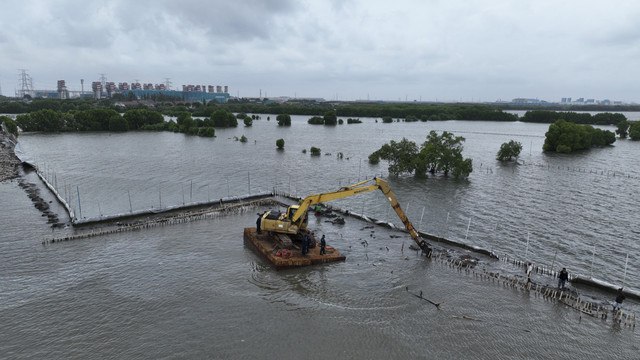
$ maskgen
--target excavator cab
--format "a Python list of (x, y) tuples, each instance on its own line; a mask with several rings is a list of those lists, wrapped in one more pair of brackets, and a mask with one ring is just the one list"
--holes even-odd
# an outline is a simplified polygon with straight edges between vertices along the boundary
[(289, 206), (286, 212), (286, 218), (290, 220), (292, 219), (294, 214), (297, 210), (299, 207), (299, 205), (293, 205)]
[[(286, 218), (290, 220), (291, 221), (293, 221), (294, 214), (299, 210), (300, 205), (292, 205), (288, 207), (286, 214)], [(305, 213), (301, 220), (298, 221), (298, 226), (300, 230), (303, 230), (307, 228), (308, 220), (308, 213)]]
[(303, 218), (296, 223), (292, 222), (293, 216), (298, 209), (300, 205), (290, 205), (285, 213), (273, 210), (266, 212), (260, 216), (260, 229), (264, 231), (289, 234), (296, 234), (301, 230), (306, 229), (308, 224), (306, 213)]

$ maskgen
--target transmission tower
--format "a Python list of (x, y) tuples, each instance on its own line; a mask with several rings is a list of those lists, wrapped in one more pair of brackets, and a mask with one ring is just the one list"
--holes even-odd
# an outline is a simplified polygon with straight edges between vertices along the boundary
[(100, 81), (102, 85), (102, 88), (105, 89), (106, 85), (107, 77), (106, 79), (106, 74), (102, 73), (98, 75), (100, 75)]
[(18, 69), (19, 73), (18, 74), (18, 78), (19, 90), (17, 90), (16, 95), (17, 97), (22, 98), (26, 95), (33, 96), (33, 82), (31, 77), (27, 73), (27, 69)]

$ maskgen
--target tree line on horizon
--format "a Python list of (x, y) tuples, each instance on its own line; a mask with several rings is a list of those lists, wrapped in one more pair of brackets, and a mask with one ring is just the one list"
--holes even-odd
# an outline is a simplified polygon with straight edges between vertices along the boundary
[[(412, 103), (330, 103), (326, 102), (248, 103), (231, 102), (224, 104), (212, 102), (205, 104), (198, 102), (191, 103), (166, 101), (153, 102), (153, 109), (167, 115), (175, 116), (182, 112), (189, 112), (194, 117), (211, 117), (215, 111), (222, 109), (235, 113), (253, 113), (322, 116), (331, 110), (339, 117), (368, 117), (406, 121), (478, 120), (483, 121), (518, 121), (550, 124), (560, 119), (580, 124), (605, 125), (615, 125), (621, 121), (628, 120), (622, 113), (603, 112), (594, 115), (569, 111), (529, 110), (521, 117), (504, 111), (498, 106), (479, 104), (434, 104)], [(13, 114), (21, 114), (47, 109), (65, 112), (73, 110), (88, 110), (102, 108), (112, 109), (120, 112), (133, 108), (149, 108), (142, 103), (129, 102), (123, 109), (115, 99), (103, 99), (99, 100), (89, 99), (35, 99), (29, 102), (10, 100), (0, 100), (0, 113)]]
[[(529, 110), (521, 117), (487, 105), (451, 104), (357, 103), (341, 104), (306, 102), (260, 104), (252, 103), (237, 103), (217, 104), (157, 102), (154, 109), (138, 103), (128, 107), (115, 106), (115, 102), (109, 99), (96, 100), (88, 99), (35, 99), (30, 102), (0, 100), (0, 113), (18, 113), (21, 121), (15, 121), (23, 131), (116, 131), (139, 130), (160, 130), (181, 132), (194, 135), (213, 136), (215, 127), (237, 127), (237, 119), (233, 116), (233, 112), (244, 114), (241, 118), (246, 126), (252, 126), (252, 120), (246, 113), (265, 113), (278, 114), (277, 120), (280, 126), (291, 126), (291, 115), (310, 115), (309, 124), (334, 125), (343, 121), (338, 116), (356, 116), (379, 117), (386, 123), (402, 121), (477, 120), (492, 121), (516, 121), (553, 124), (559, 120), (575, 124), (616, 125), (619, 129), (615, 131), (622, 138), (628, 137), (633, 140), (640, 140), (640, 122), (627, 120), (623, 113), (600, 113), (593, 115), (588, 113), (562, 112), (546, 110)], [(162, 114), (176, 117), (178, 121), (160, 122)], [(360, 120), (348, 118), (347, 123), (358, 123)], [(596, 138), (601, 138), (598, 132)], [(603, 143), (599, 140), (595, 143)], [(194, 117), (205, 117), (200, 119)]]
[(542, 110), (531, 110), (526, 112), (519, 121), (535, 123), (553, 123), (559, 120), (562, 120), (578, 124), (603, 125), (616, 125), (620, 122), (628, 120), (624, 114), (618, 113), (612, 113), (606, 112), (593, 115), (589, 113), (565, 112)]
[(215, 137), (215, 128), (238, 127), (238, 122), (236, 116), (226, 110), (220, 109), (214, 112), (210, 117), (203, 119), (196, 119), (188, 112), (181, 112), (176, 114), (176, 121), (166, 121), (160, 112), (147, 109), (130, 109), (121, 114), (113, 109), (70, 110), (66, 112), (45, 109), (18, 115), (14, 121), (24, 132), (73, 132), (104, 131), (119, 132), (144, 130), (155, 131), (168, 131), (208, 137)]

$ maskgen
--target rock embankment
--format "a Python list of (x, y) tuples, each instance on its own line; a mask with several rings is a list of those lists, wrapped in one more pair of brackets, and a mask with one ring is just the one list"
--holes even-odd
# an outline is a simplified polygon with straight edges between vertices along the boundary
[(16, 156), (14, 150), (16, 142), (16, 138), (7, 132), (4, 124), (0, 124), (0, 182), (18, 177), (18, 166), (21, 162)]
[(57, 215), (52, 210), (49, 205), (52, 201), (48, 202), (41, 197), (39, 188), (35, 184), (27, 182), (24, 178), (20, 178), (18, 181), (19, 186), (25, 191), (27, 195), (32, 201), (35, 207), (41, 212), (43, 217), (47, 217), (47, 223), (52, 224), (53, 227), (61, 227), (65, 225), (60, 223)]

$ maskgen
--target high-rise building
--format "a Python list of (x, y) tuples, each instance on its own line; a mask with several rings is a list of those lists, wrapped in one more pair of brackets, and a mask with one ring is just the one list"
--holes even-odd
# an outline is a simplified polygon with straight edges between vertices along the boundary
[(102, 82), (98, 81), (94, 81), (93, 83), (92, 81), (92, 90), (94, 94), (94, 98), (98, 99), (102, 98), (102, 94), (103, 90)]
[(67, 99), (68, 97), (68, 93), (65, 80), (58, 80), (57, 83), (57, 89), (58, 95), (60, 99)]
[(105, 85), (107, 96), (110, 97), (115, 93), (117, 88), (114, 82), (106, 82)]

